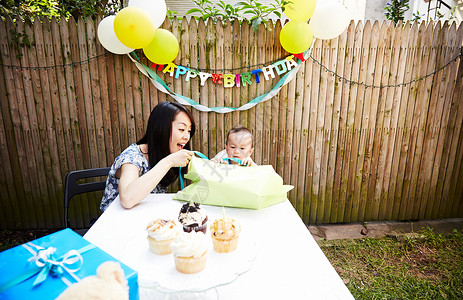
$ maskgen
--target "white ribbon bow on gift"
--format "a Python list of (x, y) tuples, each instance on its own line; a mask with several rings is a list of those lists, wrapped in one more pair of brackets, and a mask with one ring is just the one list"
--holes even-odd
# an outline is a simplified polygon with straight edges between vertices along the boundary
[[(57, 249), (54, 247), (44, 248), (29, 242), (22, 246), (34, 255), (27, 260), (30, 262), (34, 262), (41, 270), (33, 284), (34, 287), (45, 280), (49, 273), (55, 277), (59, 277), (67, 286), (71, 285), (71, 282), (63, 276), (64, 272), (65, 271), (78, 282), (81, 279), (73, 273), (77, 272), (82, 267), (83, 259), (81, 253), (90, 249), (81, 249), (80, 252), (76, 250), (71, 250), (67, 252), (60, 258), (56, 258), (54, 254)], [(75, 267), (71, 268), (69, 267), (77, 263), (80, 263)], [(35, 251), (33, 248), (37, 249), (39, 251)], [(94, 245), (88, 245), (89, 246), (94, 247)]]

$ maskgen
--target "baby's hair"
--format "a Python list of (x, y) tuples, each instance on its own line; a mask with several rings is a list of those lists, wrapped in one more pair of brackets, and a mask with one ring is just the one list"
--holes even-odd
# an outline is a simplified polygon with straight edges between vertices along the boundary
[(253, 135), (252, 133), (247, 127), (239, 125), (234, 127), (228, 132), (225, 143), (226, 144), (228, 145), (229, 136), (232, 134), (239, 133), (246, 133), (250, 135), (251, 137), (251, 147), (253, 147)]

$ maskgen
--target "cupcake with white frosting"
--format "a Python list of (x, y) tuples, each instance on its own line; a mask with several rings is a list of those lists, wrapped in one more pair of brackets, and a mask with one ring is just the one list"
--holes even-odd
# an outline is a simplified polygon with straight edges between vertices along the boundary
[(148, 224), (146, 228), (148, 235), (147, 239), (148, 239), (150, 251), (156, 254), (160, 255), (164, 255), (172, 253), (170, 246), (171, 243), (179, 232), (179, 228), (174, 220), (168, 220), (158, 219), (152, 221)]
[(197, 273), (203, 270), (206, 266), (208, 245), (205, 234), (201, 231), (198, 232), (194, 231), (189, 232), (182, 232), (178, 234), (170, 245), (173, 252), (176, 268), (179, 272), (187, 274)]

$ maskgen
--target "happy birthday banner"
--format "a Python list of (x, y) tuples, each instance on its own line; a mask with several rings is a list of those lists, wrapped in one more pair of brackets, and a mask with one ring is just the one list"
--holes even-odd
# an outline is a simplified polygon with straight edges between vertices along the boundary
[(178, 66), (173, 63), (169, 63), (165, 65), (159, 65), (155, 63), (152, 64), (152, 68), (163, 72), (164, 74), (169, 73), (170, 76), (176, 79), (184, 75), (184, 80), (187, 82), (193, 78), (199, 77), (201, 86), (203, 86), (208, 79), (211, 78), (213, 83), (218, 85), (222, 85), (227, 88), (236, 86), (237, 87), (251, 85), (254, 80), (257, 84), (260, 83), (260, 73), (262, 73), (267, 82), (270, 78), (275, 78), (275, 72), (280, 76), (293, 68), (299, 66), (295, 59), (299, 59), (301, 62), (306, 61), (302, 52), (298, 54), (290, 55), (284, 59), (269, 65), (261, 69), (256, 69), (249, 72), (238, 74), (220, 74), (203, 72), (190, 68), (182, 66)]
[[(202, 87), (207, 79), (211, 78), (214, 83), (218, 85), (222, 84), (227, 87), (252, 85), (254, 79), (256, 84), (260, 83), (259, 74), (263, 73), (265, 79), (275, 78), (274, 70), (279, 75), (286, 73), (270, 91), (251, 100), (247, 103), (237, 108), (229, 107), (209, 107), (202, 105), (190, 98), (173, 92), (167, 85), (152, 69), (140, 62), (138, 56), (133, 52), (128, 55), (143, 75), (148, 77), (154, 86), (160, 91), (169, 95), (181, 104), (190, 106), (201, 111), (208, 112), (224, 113), (247, 110), (262, 102), (268, 100), (277, 95), (281, 88), (292, 80), (295, 76), (302, 62), (306, 60), (309, 56), (309, 49), (303, 53), (289, 56), (284, 59), (263, 68), (240, 74), (211, 74), (199, 71), (182, 66), (177, 66), (172, 63), (165, 65), (156, 65), (163, 73), (167, 73), (171, 76), (178, 79), (182, 74), (187, 82), (193, 78), (199, 77)], [(297, 57), (298, 62), (294, 61)]]

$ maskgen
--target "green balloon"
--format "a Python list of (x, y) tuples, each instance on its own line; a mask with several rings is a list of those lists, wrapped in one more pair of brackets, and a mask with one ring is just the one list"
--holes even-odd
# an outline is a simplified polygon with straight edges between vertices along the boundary
[(308, 49), (311, 45), (313, 40), (313, 36), (311, 28), (305, 21), (291, 20), (282, 29), (280, 33), (280, 41), (281, 45), (286, 51), (290, 53), (295, 54), (301, 53)]
[(153, 40), (149, 44), (142, 49), (146, 57), (152, 62), (160, 65), (167, 64), (171, 62), (175, 59), (178, 54), (179, 50), (179, 45), (178, 41), (174, 35), (170, 31), (163, 29), (156, 29), (155, 31)]

